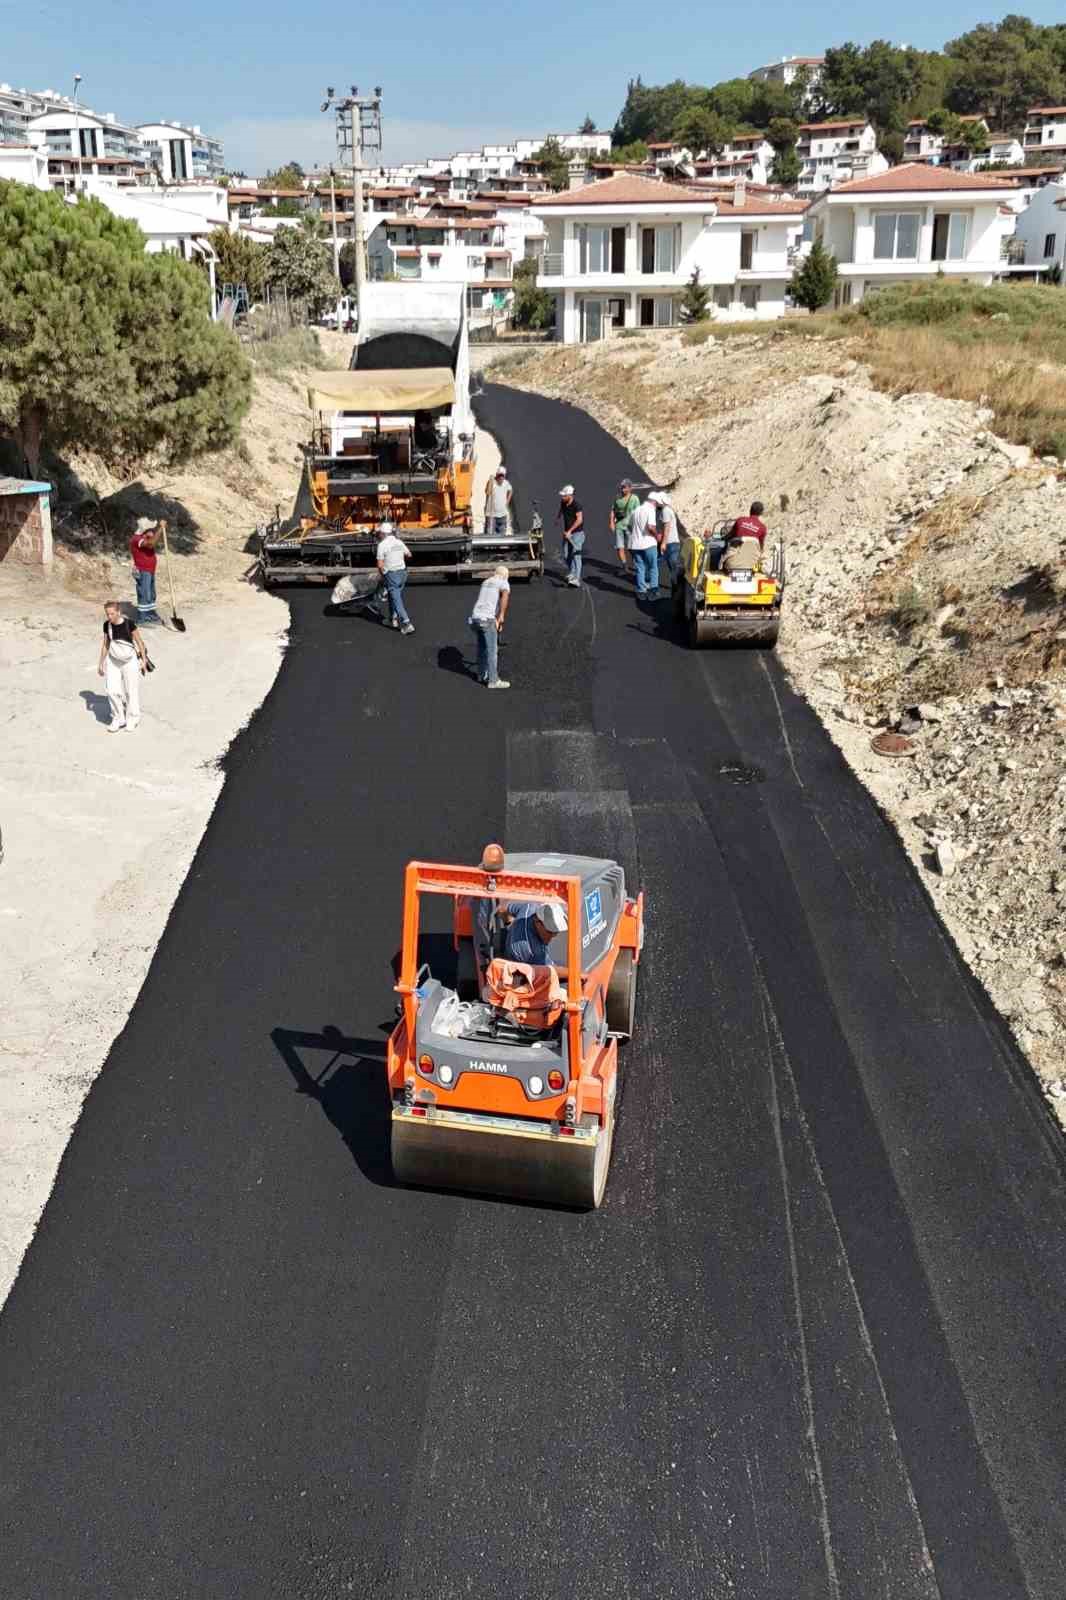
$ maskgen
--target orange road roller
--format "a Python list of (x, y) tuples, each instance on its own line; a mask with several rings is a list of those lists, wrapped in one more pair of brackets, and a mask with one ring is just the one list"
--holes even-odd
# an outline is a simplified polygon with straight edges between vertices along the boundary
[[(619, 1042), (633, 1033), (638, 969), (644, 936), (644, 895), (628, 896), (623, 868), (615, 861), (560, 853), (507, 853), (491, 844), (476, 868), (413, 861), (406, 867), (397, 1024), (388, 1042), (387, 1067), (391, 1099), (391, 1143), (394, 1174), (400, 1183), (510, 1196), (585, 1209), (600, 1207), (608, 1175), (617, 1103)], [(427, 894), (451, 898), (455, 977), (451, 987), (419, 960), (422, 901)]]

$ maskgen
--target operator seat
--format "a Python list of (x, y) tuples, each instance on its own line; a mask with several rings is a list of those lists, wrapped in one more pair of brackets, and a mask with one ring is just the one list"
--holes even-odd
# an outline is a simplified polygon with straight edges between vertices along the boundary
[(752, 571), (760, 564), (761, 548), (758, 538), (747, 536), (735, 540), (731, 540), (727, 547), (721, 563), (721, 570), (727, 574), (737, 571)]
[(490, 963), (485, 975), (484, 998), (487, 1003), (524, 1026), (545, 1029), (552, 1027), (562, 1014), (564, 997), (556, 968), (509, 961), (495, 957)]

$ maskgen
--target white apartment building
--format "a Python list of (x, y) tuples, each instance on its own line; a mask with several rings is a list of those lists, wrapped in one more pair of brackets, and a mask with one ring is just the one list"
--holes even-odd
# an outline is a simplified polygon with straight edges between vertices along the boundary
[(467, 285), (469, 309), (505, 309), (513, 294), (512, 254), (505, 241), (505, 228), (489, 207), (488, 213), (475, 217), (451, 212), (383, 218), (378, 227), (381, 245), (387, 246), (394, 260), (394, 270), (398, 278), (460, 283)]
[(1058, 155), (1066, 153), (1066, 106), (1037, 106), (1029, 109), (1023, 137), (1026, 158), (1031, 158), (1036, 152), (1049, 152)]
[(718, 156), (701, 158), (695, 167), (699, 176), (726, 182), (740, 178), (758, 184), (767, 184), (775, 152), (762, 131), (735, 135)]
[(1, 142), (0, 147), (0, 178), (21, 183), (46, 191), (54, 186), (49, 173), (49, 161), (45, 150), (20, 142)]
[(42, 113), (30, 119), (28, 129), (30, 143), (46, 145), (50, 156), (67, 156), (101, 162), (116, 160), (132, 165), (144, 166), (145, 153), (137, 130), (120, 123), (112, 112), (102, 116), (72, 105)]
[(962, 149), (950, 148), (944, 151), (945, 162), (954, 170), (965, 172), (979, 172), (994, 164), (1008, 164), (1013, 167), (1020, 167), (1024, 163), (1025, 153), (1022, 144), (1015, 135), (996, 132), (988, 132), (988, 148), (977, 155)]
[(865, 294), (885, 284), (927, 280), (941, 274), (985, 285), (1011, 268), (1003, 266), (1003, 242), (1013, 233), (1015, 216), (1010, 204), (1013, 187), (992, 175), (965, 174), (922, 163), (911, 163), (828, 190), (808, 207), (813, 233), (836, 258), (838, 269), (836, 306), (858, 303)]
[(177, 122), (165, 121), (140, 124), (137, 130), (150, 160), (165, 183), (180, 182), (195, 179), (218, 180), (224, 173), (223, 145), (220, 141), (205, 133), (198, 124), (188, 126)]
[(767, 83), (777, 83), (787, 86), (794, 82), (801, 71), (807, 71), (809, 82), (812, 87), (821, 76), (825, 57), (811, 57), (789, 56), (755, 69), (747, 75), (749, 80)]
[(806, 207), (803, 202), (749, 195), (739, 183), (729, 198), (708, 196), (690, 188), (622, 173), (565, 193), (537, 198), (530, 209), (546, 223), (547, 248), (536, 283), (556, 297), (556, 336), (566, 343), (598, 341), (623, 328), (674, 326), (678, 319), (680, 299), (695, 267), (712, 292), (716, 316), (777, 317), (785, 310), (785, 293)]
[(801, 125), (796, 147), (801, 163), (801, 172), (796, 187), (798, 195), (811, 196), (831, 187), (857, 179), (875, 176), (888, 170), (890, 164), (878, 150), (875, 130), (863, 117)]
[(1066, 180), (1060, 175), (1059, 180), (1050, 182), (1031, 193), (1028, 203), (1018, 216), (1015, 226), (1014, 240), (1018, 248), (1018, 260), (1026, 266), (1052, 270), (1058, 265), (1066, 282)]
[(0, 144), (15, 143), (28, 144), (28, 126), (31, 118), (39, 113), (42, 108), (37, 98), (27, 91), (14, 88), (6, 83), (0, 83)]

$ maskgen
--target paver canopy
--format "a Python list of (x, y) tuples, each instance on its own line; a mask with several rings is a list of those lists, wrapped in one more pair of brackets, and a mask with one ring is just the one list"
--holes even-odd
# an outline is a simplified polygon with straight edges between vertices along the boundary
[(309, 374), (308, 389), (309, 403), (316, 412), (351, 411), (368, 413), (425, 410), (451, 405), (455, 398), (455, 378), (447, 367), (414, 369), (331, 371), (316, 371)]

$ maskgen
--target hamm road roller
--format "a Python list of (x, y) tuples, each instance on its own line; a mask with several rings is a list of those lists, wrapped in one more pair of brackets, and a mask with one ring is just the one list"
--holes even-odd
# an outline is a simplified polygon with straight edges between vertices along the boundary
[[(633, 1032), (638, 967), (644, 936), (643, 895), (628, 896), (622, 866), (610, 860), (559, 853), (507, 853), (491, 845), (477, 868), (413, 862), (406, 867), (397, 1024), (388, 1042), (393, 1169), (400, 1183), (511, 1196), (588, 1209), (601, 1205), (608, 1174), (616, 1108), (619, 1041)], [(456, 970), (453, 988), (418, 960), (422, 903), (426, 895), (450, 897)], [(542, 963), (507, 959), (509, 926), (532, 908), (550, 930)]]
[(682, 545), (680, 568), (673, 585), (672, 602), (674, 618), (685, 627), (688, 644), (695, 649), (722, 642), (741, 642), (773, 649), (778, 637), (785, 584), (785, 555), (783, 538), (770, 550), (761, 549), (757, 538), (733, 536), (731, 520), (720, 522), (711, 533), (688, 535)]

